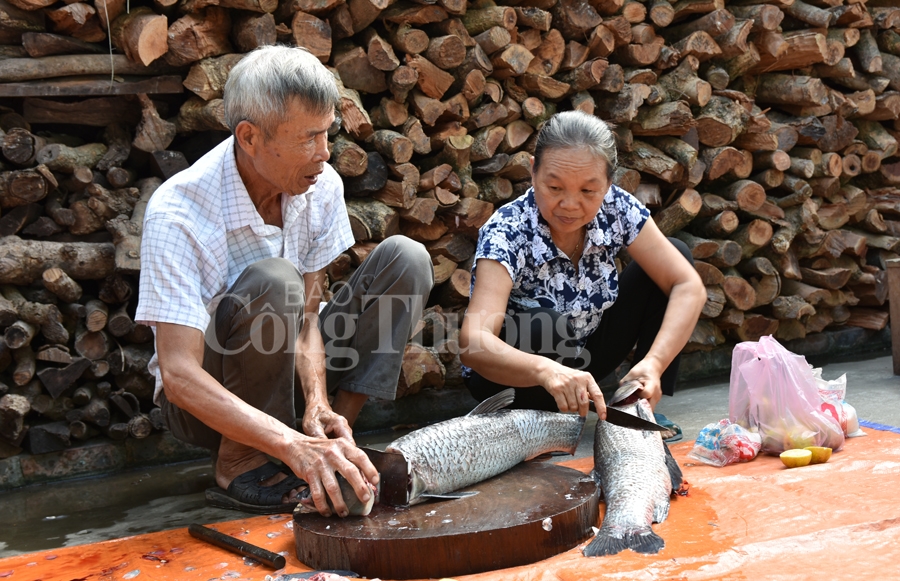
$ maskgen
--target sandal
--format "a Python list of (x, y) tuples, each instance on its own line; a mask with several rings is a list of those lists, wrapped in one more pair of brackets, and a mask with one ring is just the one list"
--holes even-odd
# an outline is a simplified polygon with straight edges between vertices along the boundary
[(683, 440), (683, 434), (681, 428), (662, 414), (654, 413), (654, 418), (657, 424), (667, 429), (661, 433), (664, 441), (668, 444), (674, 443)]
[[(293, 490), (307, 486), (306, 482), (292, 474), (285, 468), (270, 461), (261, 466), (237, 476), (224, 491), (221, 487), (208, 488), (205, 493), (207, 506), (237, 510), (257, 514), (274, 514), (291, 513), (299, 502), (282, 502), (283, 496)], [(280, 482), (267, 486), (260, 484), (281, 472), (288, 475)]]

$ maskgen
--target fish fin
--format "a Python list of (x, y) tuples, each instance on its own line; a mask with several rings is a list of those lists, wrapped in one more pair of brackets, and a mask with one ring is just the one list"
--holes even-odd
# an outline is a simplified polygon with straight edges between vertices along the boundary
[(672, 484), (672, 491), (673, 493), (680, 489), (683, 481), (683, 475), (677, 461), (671, 453), (667, 445), (663, 441), (663, 445), (666, 453), (665, 460)]
[(657, 554), (665, 545), (664, 540), (649, 528), (627, 533), (620, 537), (615, 536), (601, 528), (593, 540), (582, 551), (585, 557), (593, 557), (615, 555), (629, 548), (636, 552), (644, 554)]
[(665, 501), (658, 504), (654, 507), (653, 518), (653, 523), (661, 523), (665, 521), (668, 515), (670, 504), (669, 500), (667, 497)]
[(466, 415), (469, 416), (480, 414), (490, 413), (507, 407), (514, 401), (515, 395), (515, 388), (508, 388), (484, 400), (480, 403)]
[(440, 494), (422, 494), (421, 498), (433, 499), (442, 500), (448, 500), (465, 498), (477, 495), (480, 491), (469, 491), (467, 492), (451, 492)]
[(591, 471), (590, 475), (595, 483), (598, 489), (601, 498), (603, 494), (602, 484), (602, 480), (599, 474), (596, 469)]

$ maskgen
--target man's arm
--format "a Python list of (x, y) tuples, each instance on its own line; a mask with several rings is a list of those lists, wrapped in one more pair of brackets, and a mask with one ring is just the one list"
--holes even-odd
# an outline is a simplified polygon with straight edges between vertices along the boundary
[(365, 479), (377, 484), (378, 474), (366, 456), (347, 438), (332, 439), (306, 436), (241, 400), (227, 390), (202, 368), (204, 336), (198, 329), (170, 323), (158, 323), (156, 340), (158, 360), (167, 399), (225, 437), (280, 459), (286, 463), (297, 476), (307, 481), (318, 510), (324, 514), (329, 513), (324, 494), (326, 490), (339, 515), (347, 512), (334, 473), (339, 471), (352, 485), (360, 498), (370, 494)]
[(352, 439), (352, 431), (347, 420), (333, 411), (327, 399), (325, 356), (324, 344), (319, 328), (319, 306), (324, 288), (325, 274), (324, 269), (315, 272), (304, 274), (305, 298), (303, 326), (297, 340), (295, 363), (305, 402), (305, 410), (303, 420), (303, 430), (307, 435), (315, 437), (344, 437)]

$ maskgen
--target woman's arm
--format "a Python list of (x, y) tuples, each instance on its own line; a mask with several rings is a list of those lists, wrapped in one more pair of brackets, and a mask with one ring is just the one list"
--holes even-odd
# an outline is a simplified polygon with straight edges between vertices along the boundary
[(642, 361), (636, 363), (622, 381), (637, 380), (643, 385), (642, 397), (648, 399), (654, 408), (661, 396), (660, 376), (689, 340), (707, 298), (704, 285), (694, 268), (667, 239), (652, 220), (648, 220), (635, 240), (628, 248), (629, 254), (667, 296), (669, 300), (661, 327), (650, 349)]
[(479, 259), (476, 264), (476, 281), (459, 336), (461, 361), (488, 380), (513, 387), (542, 386), (553, 396), (561, 412), (578, 411), (582, 416), (587, 413), (589, 400), (593, 400), (600, 418), (605, 419), (605, 404), (599, 386), (589, 373), (569, 368), (549, 358), (523, 352), (507, 344), (499, 338), (512, 286), (512, 281), (506, 268), (497, 261), (490, 259)]

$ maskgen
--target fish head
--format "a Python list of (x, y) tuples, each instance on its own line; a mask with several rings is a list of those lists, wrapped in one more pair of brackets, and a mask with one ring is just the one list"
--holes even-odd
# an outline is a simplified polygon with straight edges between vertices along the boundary
[(411, 470), (409, 474), (408, 491), (409, 505), (417, 504), (426, 501), (423, 497), (428, 491), (429, 487), (428, 485), (418, 472)]
[(623, 407), (631, 404), (635, 402), (639, 399), (639, 391), (643, 388), (642, 384), (636, 381), (632, 380), (621, 385), (614, 394), (607, 405), (615, 407)]

